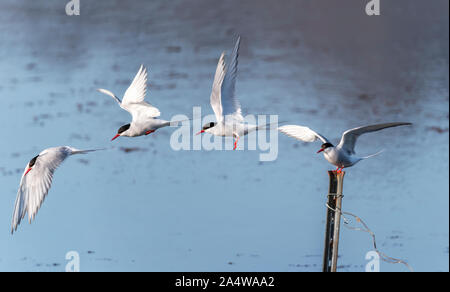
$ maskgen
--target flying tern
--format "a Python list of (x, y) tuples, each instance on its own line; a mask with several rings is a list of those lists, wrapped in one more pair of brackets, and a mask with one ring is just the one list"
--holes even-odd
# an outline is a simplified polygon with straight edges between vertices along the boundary
[(142, 65), (141, 65), (131, 84), (126, 91), (121, 101), (115, 94), (108, 90), (104, 89), (97, 89), (98, 91), (114, 98), (121, 108), (129, 112), (132, 117), (132, 122), (124, 125), (119, 128), (117, 134), (111, 139), (113, 140), (121, 136), (133, 137), (147, 135), (156, 131), (157, 129), (171, 125), (170, 121), (159, 119), (156, 118), (160, 116), (160, 111), (155, 107), (145, 101), (145, 97), (147, 89), (147, 69)]
[(411, 125), (411, 123), (403, 122), (395, 122), (393, 123), (387, 123), (364, 126), (355, 128), (348, 130), (343, 133), (339, 144), (335, 147), (327, 138), (305, 126), (291, 125), (286, 125), (278, 128), (280, 132), (304, 142), (312, 142), (319, 140), (323, 143), (317, 153), (323, 153), (326, 160), (337, 167), (336, 171), (341, 172), (345, 168), (350, 167), (362, 160), (377, 155), (383, 151), (364, 157), (359, 157), (355, 155), (355, 145), (358, 137), (363, 134), (381, 130), (387, 128), (400, 126)]
[(25, 169), (21, 179), (20, 184), (15, 202), (14, 212), (13, 212), (11, 233), (17, 230), (17, 228), (21, 221), (28, 212), (28, 218), (30, 223), (35, 217), (51, 187), (54, 172), (61, 163), (68, 157), (75, 154), (83, 154), (97, 150), (81, 150), (67, 146), (60, 146), (46, 149), (30, 160)]
[(241, 105), (235, 94), (235, 90), (240, 42), (240, 37), (238, 37), (228, 65), (226, 65), (224, 51), (220, 56), (216, 70), (210, 98), (210, 103), (216, 117), (216, 122), (212, 122), (205, 124), (197, 135), (203, 133), (209, 133), (213, 135), (225, 137), (234, 137), (234, 150), (236, 150), (239, 138), (267, 126), (267, 125), (260, 126), (244, 123), (244, 119), (242, 115)]

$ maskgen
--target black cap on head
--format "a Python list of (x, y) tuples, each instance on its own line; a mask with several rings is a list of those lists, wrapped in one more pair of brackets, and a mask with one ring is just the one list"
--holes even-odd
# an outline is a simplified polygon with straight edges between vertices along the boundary
[(321, 145), (321, 149), (325, 149), (330, 147), (334, 147), (333, 144), (332, 144), (328, 142), (326, 143), (325, 143)]
[(34, 166), (39, 155), (38, 155), (34, 157), (30, 160), (29, 165), (30, 168)]
[(130, 128), (130, 124), (126, 124), (126, 125), (121, 126), (118, 131), (118, 134), (120, 134), (129, 129)]
[(216, 123), (215, 122), (211, 122), (206, 124), (202, 127), (202, 130), (206, 130), (215, 126), (216, 126)]

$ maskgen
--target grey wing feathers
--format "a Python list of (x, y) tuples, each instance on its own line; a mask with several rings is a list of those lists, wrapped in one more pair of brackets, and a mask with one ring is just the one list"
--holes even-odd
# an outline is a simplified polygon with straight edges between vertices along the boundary
[(123, 104), (127, 104), (143, 102), (144, 101), (147, 89), (147, 72), (146, 68), (142, 65), (141, 65), (138, 71), (131, 84), (126, 91), (123, 98)]
[(278, 130), (284, 134), (291, 137), (299, 140), (305, 142), (313, 142), (317, 140), (319, 140), (323, 142), (323, 143), (327, 143), (328, 141), (325, 137), (307, 127), (303, 126), (293, 125), (284, 125), (286, 126), (279, 127)]
[(161, 113), (160, 113), (159, 109), (155, 107), (146, 101), (145, 100), (147, 89), (147, 69), (142, 65), (141, 65), (136, 75), (128, 88), (125, 93), (120, 107), (129, 112), (132, 116), (133, 121), (138, 121), (144, 119), (154, 118), (159, 117)]
[(29, 172), (26, 176), (22, 177), (15, 204), (15, 207), (13, 215), (12, 228), (11, 232), (15, 231), (23, 218), (28, 212), (28, 218), (30, 223), (34, 219), (44, 200), (47, 195), (52, 183), (53, 173), (56, 167), (52, 168), (42, 168), (38, 174), (39, 177), (36, 176), (37, 172)]
[(239, 54), (240, 41), (240, 37), (238, 37), (226, 69), (226, 74), (223, 81), (222, 88), (222, 97), (223, 115), (233, 115), (235, 118), (242, 119), (241, 105), (235, 94), (235, 87), (237, 75), (238, 60)]
[(211, 105), (216, 116), (217, 121), (220, 122), (223, 120), (222, 108), (222, 104), (221, 99), (222, 91), (221, 89), (225, 74), (225, 62), (224, 58), (225, 54), (223, 53), (222, 53), (219, 60), (216, 70), (215, 74), (211, 93), (210, 100)]
[(389, 123), (377, 124), (366, 126), (359, 127), (345, 131), (342, 136), (341, 140), (337, 147), (347, 150), (351, 154), (355, 154), (355, 150), (354, 150), (357, 139), (362, 134), (381, 130), (387, 128), (407, 125), (411, 125), (411, 123), (405, 122), (392, 122), (394, 123)]
[[(15, 203), (12, 221), (12, 233), (16, 230), (21, 221), (25, 216), (27, 212), (30, 224), (35, 217), (50, 189), (52, 182), (54, 172), (70, 153), (70, 149), (63, 147), (55, 147), (43, 151), (38, 157), (32, 170), (26, 175), (22, 176)], [(26, 167), (24, 174), (27, 169)]]

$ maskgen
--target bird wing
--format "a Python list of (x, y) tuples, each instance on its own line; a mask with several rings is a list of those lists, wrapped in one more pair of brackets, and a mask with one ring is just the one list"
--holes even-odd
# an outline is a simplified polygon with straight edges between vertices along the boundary
[(329, 141), (323, 136), (307, 127), (303, 126), (293, 125), (284, 125), (286, 126), (279, 127), (278, 130), (284, 134), (304, 142), (314, 142), (319, 139), (320, 140), (324, 143), (328, 143)]
[(29, 223), (33, 220), (48, 193), (52, 183), (53, 173), (57, 168), (65, 159), (69, 155), (69, 151), (62, 151), (61, 147), (47, 149), (41, 152), (37, 158), (32, 170), (25, 175), (28, 168), (28, 164), (25, 169), (21, 179), (15, 203), (12, 221), (12, 228), (11, 232), (15, 231), (23, 218), (28, 212)]
[(151, 105), (150, 105), (144, 101), (145, 102), (128, 104), (126, 106), (122, 106), (122, 109), (123, 108), (129, 112), (132, 116), (132, 122), (139, 123), (145, 123), (148, 121), (160, 116), (160, 114), (159, 110)]
[(238, 37), (235, 46), (231, 55), (229, 64), (227, 66), (225, 76), (222, 85), (221, 91), (222, 99), (223, 115), (225, 116), (230, 115), (239, 120), (243, 121), (242, 113), (241, 109), (241, 105), (235, 94), (235, 87), (237, 75), (238, 60), (239, 54), (240, 41), (240, 37)]
[(358, 137), (362, 134), (381, 130), (387, 128), (400, 126), (407, 125), (411, 125), (411, 123), (401, 122), (396, 122), (392, 123), (387, 123), (371, 125), (359, 127), (348, 130), (344, 132), (341, 138), (340, 142), (337, 147), (346, 150), (350, 154), (355, 154), (354, 148)]
[(129, 112), (135, 120), (136, 110), (140, 111), (144, 111), (148, 117), (159, 117), (160, 113), (159, 109), (144, 101), (147, 89), (147, 70), (142, 64), (138, 71), (131, 84), (126, 91), (122, 100), (121, 107)]
[(224, 79), (225, 73), (225, 66), (224, 53), (222, 53), (219, 59), (214, 78), (210, 99), (210, 103), (213, 110), (215, 114), (217, 121), (218, 122), (222, 122), (224, 118), (223, 117), (222, 108), (221, 93), (222, 84)]
[(218, 122), (223, 122), (226, 116), (231, 116), (239, 121), (243, 121), (240, 102), (235, 95), (235, 85), (236, 81), (239, 51), (240, 41), (240, 37), (238, 37), (233, 51), (230, 58), (230, 63), (226, 65), (224, 52), (221, 55), (216, 70), (210, 98), (210, 102)]

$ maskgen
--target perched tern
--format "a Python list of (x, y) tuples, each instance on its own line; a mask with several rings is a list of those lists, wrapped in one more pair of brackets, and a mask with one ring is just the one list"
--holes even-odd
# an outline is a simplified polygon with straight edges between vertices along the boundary
[(13, 212), (11, 233), (17, 230), (17, 228), (21, 221), (28, 212), (28, 218), (30, 223), (35, 217), (39, 209), (48, 193), (52, 183), (53, 174), (56, 169), (68, 156), (76, 154), (83, 154), (97, 150), (79, 150), (75, 148), (67, 146), (60, 146), (62, 147), (57, 147), (45, 149), (41, 153), (30, 160), (25, 169), (21, 179), (19, 188), (15, 202), (14, 212)]
[(97, 89), (98, 91), (114, 98), (122, 109), (126, 110), (132, 115), (132, 123), (124, 125), (119, 128), (117, 134), (113, 137), (111, 141), (121, 136), (134, 137), (143, 135), (147, 135), (156, 131), (157, 129), (171, 125), (170, 121), (159, 119), (156, 118), (160, 116), (160, 111), (155, 107), (148, 103), (144, 100), (147, 88), (147, 69), (142, 65), (124, 95), (122, 101), (113, 93), (105, 89)]
[(210, 98), (210, 103), (215, 114), (216, 118), (216, 122), (212, 122), (205, 124), (197, 135), (203, 133), (209, 133), (213, 135), (234, 138), (234, 150), (236, 150), (238, 141), (240, 137), (244, 136), (253, 131), (256, 131), (268, 125), (258, 126), (245, 123), (242, 115), (241, 106), (239, 101), (235, 95), (235, 86), (237, 74), (238, 59), (240, 42), (240, 37), (238, 37), (233, 51), (231, 55), (230, 63), (226, 67), (225, 58), (225, 53), (221, 54), (216, 70)]
[(279, 131), (289, 136), (305, 142), (313, 142), (319, 139), (322, 143), (320, 150), (316, 153), (323, 153), (326, 160), (337, 167), (336, 171), (341, 172), (343, 168), (349, 167), (364, 159), (372, 157), (382, 152), (383, 151), (364, 157), (357, 157), (354, 150), (357, 139), (360, 135), (367, 133), (381, 130), (387, 128), (407, 125), (411, 125), (411, 123), (401, 122), (395, 122), (393, 123), (386, 123), (359, 127), (345, 131), (342, 136), (339, 144), (335, 146), (325, 137), (305, 126), (290, 125), (286, 125), (278, 128)]

